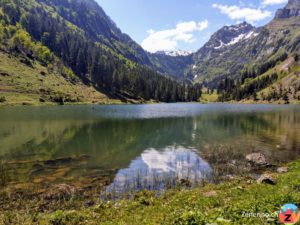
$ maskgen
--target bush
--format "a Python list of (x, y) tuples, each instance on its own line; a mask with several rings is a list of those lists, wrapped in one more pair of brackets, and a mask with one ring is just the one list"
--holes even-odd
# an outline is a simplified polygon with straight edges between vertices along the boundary
[(53, 97), (51, 95), (51, 99), (52, 101), (61, 105), (64, 105), (65, 101), (65, 96), (62, 94), (58, 94)]
[(2, 103), (6, 102), (6, 98), (3, 96), (1, 96), (0, 99), (0, 103)]
[(60, 210), (59, 210), (55, 212), (50, 222), (53, 225), (72, 225), (83, 224), (83, 222), (85, 219), (86, 218), (82, 215), (75, 213), (67, 213)]
[(175, 222), (174, 220), (173, 225), (203, 225), (207, 224), (205, 220), (204, 219), (205, 217), (201, 213), (193, 211), (188, 211), (190, 212), (185, 212), (182, 214), (181, 214), (179, 218), (175, 219)]

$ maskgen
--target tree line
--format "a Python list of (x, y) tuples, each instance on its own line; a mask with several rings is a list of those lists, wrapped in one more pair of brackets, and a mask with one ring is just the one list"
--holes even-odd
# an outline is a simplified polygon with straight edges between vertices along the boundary
[[(279, 63), (287, 59), (288, 55), (284, 50), (280, 53), (263, 63), (254, 65), (253, 66), (245, 65), (243, 70), (240, 73), (239, 79), (235, 80), (227, 76), (219, 82), (217, 87), (217, 91), (219, 95), (219, 101), (228, 101), (233, 100), (240, 101), (240, 100), (252, 97), (255, 100), (257, 100), (257, 93), (272, 84), (277, 80), (278, 80), (279, 76), (276, 71), (270, 74), (262, 75), (265, 73), (272, 68), (273, 68)], [(298, 55), (294, 57), (298, 59)]]

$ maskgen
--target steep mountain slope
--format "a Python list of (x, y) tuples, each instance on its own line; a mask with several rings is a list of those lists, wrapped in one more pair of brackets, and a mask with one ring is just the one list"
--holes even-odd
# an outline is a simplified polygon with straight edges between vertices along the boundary
[[(223, 73), (215, 74), (215, 76), (207, 86), (216, 87), (221, 95), (219, 100), (235, 100), (248, 99), (273, 101), (284, 100), (288, 103), (288, 100), (299, 101), (299, 90), (298, 86), (299, 74), (300, 34), (300, 0), (290, 0), (286, 6), (282, 9), (278, 10), (274, 19), (267, 25), (259, 29), (258, 35), (253, 38), (238, 43), (231, 49), (230, 54), (222, 53), (214, 59), (217, 64), (228, 58), (226, 67)], [(228, 70), (235, 67), (237, 70)]]
[[(47, 67), (51, 66), (55, 63), (67, 68), (86, 85), (90, 85), (100, 91), (125, 101), (129, 98), (139, 100), (155, 100), (168, 102), (197, 100), (200, 94), (200, 88), (176, 82), (154, 71), (149, 64), (147, 53), (127, 36), (121, 32), (99, 6), (92, 0), (73, 0), (69, 1), (65, 0), (60, 1), (54, 0), (0, 0), (1, 11), (2, 41), (4, 51), (10, 54), (21, 55), (30, 61), (38, 61)], [(33, 45), (38, 47), (33, 51)]]
[(277, 101), (285, 103), (300, 103), (300, 63), (296, 56), (295, 58), (290, 58), (273, 68), (273, 73), (280, 71), (280, 79), (273, 83), (269, 86), (262, 90), (258, 92), (256, 97), (258, 100), (271, 102), (269, 101)]
[(195, 78), (195, 82), (202, 82), (211, 88), (215, 88), (219, 85), (219, 81), (230, 78), (243, 83), (245, 79), (260, 76), (276, 65), (299, 52), (300, 44), (300, 21), (299, 17), (300, 5), (300, 0), (290, 0), (285, 8), (278, 10), (275, 17), (270, 23), (263, 27), (255, 28), (246, 23), (233, 26), (229, 26), (224, 27), (213, 35), (207, 44), (193, 55), (194, 65), (190, 69)]
[(152, 65), (148, 56), (146, 52), (135, 42), (127, 35), (122, 32), (98, 4), (93, 0), (74, 0), (70, 1), (66, 0), (38, 0), (39, 3), (47, 5), (52, 7), (61, 17), (83, 30), (85, 34), (94, 41), (97, 41), (106, 46), (110, 48), (114, 51), (133, 61), (141, 64), (150, 66)]
[(279, 9), (276, 14), (275, 19), (276, 20), (281, 19), (285, 19), (293, 17), (299, 17), (300, 15), (300, 2), (297, 0), (289, 0), (288, 4), (282, 9)]
[[(74, 0), (70, 1), (66, 0), (38, 0), (40, 3), (48, 5), (54, 8), (57, 13), (63, 18), (84, 31), (86, 35), (94, 41), (100, 43), (113, 51), (134, 62), (148, 67), (155, 71), (165, 75), (181, 79), (183, 75), (183, 72), (189, 59), (188, 57), (181, 57), (175, 58), (166, 56), (164, 57), (158, 54), (152, 54), (147, 52), (127, 35), (122, 32), (98, 4), (93, 0)], [(171, 66), (175, 64), (180, 64), (175, 69)], [(162, 59), (163, 63), (159, 63)]]
[[(237, 48), (244, 48), (247, 43), (259, 35), (259, 29), (256, 28), (245, 22), (240, 24), (231, 26), (226, 26), (220, 29), (220, 30), (213, 34), (209, 41), (198, 51), (193, 55), (194, 65), (190, 68), (193, 75), (196, 81), (201, 82), (206, 81), (210, 81), (217, 77), (229, 75), (237, 75), (233, 73), (235, 73), (243, 68), (243, 65), (248, 62), (253, 53), (251, 52), (241, 56), (241, 49), (237, 50)], [(263, 46), (257, 46), (259, 48)]]

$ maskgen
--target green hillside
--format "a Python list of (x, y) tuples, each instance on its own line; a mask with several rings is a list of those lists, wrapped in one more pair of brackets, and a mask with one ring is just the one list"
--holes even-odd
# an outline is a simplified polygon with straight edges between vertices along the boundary
[[(248, 24), (244, 23), (232, 26), (225, 26), (214, 34), (206, 45), (193, 55), (194, 65), (191, 71), (195, 76), (195, 82), (199, 82), (211, 90), (217, 90), (219, 97), (218, 101), (264, 102), (287, 102), (297, 103), (299, 94), (299, 65), (300, 43), (299, 1), (290, 1), (284, 8), (278, 10), (273, 20), (265, 26), (259, 28), (255, 28)], [(235, 33), (238, 29), (238, 34)], [(240, 40), (236, 41), (238, 37)]]
[[(24, 57), (28, 65), (37, 62), (48, 68), (58, 68), (55, 72), (79, 81), (88, 86), (92, 86), (101, 93), (105, 93), (113, 98), (119, 99), (125, 102), (132, 101), (149, 101), (154, 100), (164, 102), (189, 101), (197, 101), (200, 96), (200, 87), (175, 81), (156, 72), (146, 65), (132, 49), (138, 50), (139, 46), (133, 43), (131, 39), (120, 31), (103, 11), (93, 0), (83, 1), (76, 0), (68, 1), (32, 0), (28, 1), (20, 0), (0, 0), (0, 12), (1, 22), (0, 27), (1, 47), (4, 52), (19, 57)], [(102, 26), (98, 21), (103, 22)], [(99, 27), (95, 27), (97, 23)]]
[(0, 52), (0, 97), (1, 101), (0, 105), (13, 104), (18, 104), (35, 105), (39, 104), (86, 103), (99, 103), (104, 104), (121, 102), (118, 100), (110, 99), (109, 97), (84, 84), (78, 79), (74, 79), (67, 76), (62, 76), (60, 72), (46, 67), (37, 62), (32, 63), (29, 67), (26, 62), (26, 58), (13, 56), (3, 52)]

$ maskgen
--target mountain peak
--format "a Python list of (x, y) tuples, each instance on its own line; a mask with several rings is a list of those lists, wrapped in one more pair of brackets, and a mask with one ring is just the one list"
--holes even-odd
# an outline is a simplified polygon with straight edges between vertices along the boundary
[(300, 0), (289, 0), (287, 4), (284, 8), (280, 9), (276, 12), (275, 19), (285, 19), (293, 17), (300, 17)]
[(96, 1), (92, 0), (74, 0), (74, 2), (76, 2), (80, 4), (83, 4), (89, 7), (99, 7), (98, 3)]
[(174, 57), (183, 56), (187, 56), (192, 54), (193, 53), (189, 51), (179, 50), (173, 50), (169, 51), (160, 51), (156, 52), (156, 54), (165, 55)]
[(224, 47), (227, 46), (233, 45), (241, 41), (252, 37), (256, 35), (256, 28), (246, 22), (230, 26), (225, 26), (212, 35), (211, 39), (209, 41), (206, 45), (205, 47), (210, 48), (219, 49)]

